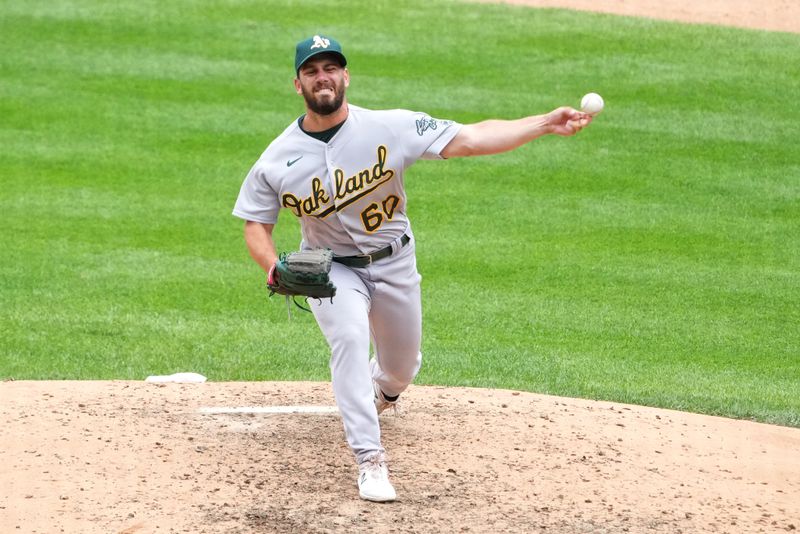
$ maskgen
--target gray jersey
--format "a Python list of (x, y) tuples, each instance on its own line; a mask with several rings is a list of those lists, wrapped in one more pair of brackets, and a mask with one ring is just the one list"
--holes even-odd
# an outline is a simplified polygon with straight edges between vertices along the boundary
[(461, 125), (452, 121), (434, 119), (426, 114), (404, 110), (371, 110), (349, 105), (349, 115), (342, 127), (327, 144), (303, 133), (296, 120), (269, 145), (248, 174), (242, 186), (233, 211), (234, 215), (246, 220), (275, 225), (280, 208), (287, 209), (300, 219), (304, 248), (331, 248), (336, 255), (345, 256), (372, 252), (385, 246), (401, 236), (409, 227), (406, 211), (406, 196), (403, 183), (404, 170), (420, 159), (441, 159), (440, 153), (459, 131)]

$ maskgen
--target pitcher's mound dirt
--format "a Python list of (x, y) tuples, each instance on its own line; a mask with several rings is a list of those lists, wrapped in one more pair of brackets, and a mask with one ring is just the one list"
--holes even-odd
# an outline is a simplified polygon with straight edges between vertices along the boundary
[(6, 382), (1, 384), (0, 532), (124, 533), (179, 532), (201, 533), (306, 532), (543, 532), (566, 533), (593, 532), (790, 532), (800, 528), (800, 430), (620, 404), (567, 399), (507, 391), (412, 386), (404, 396), (404, 415), (380, 417), (399, 501), (388, 504), (365, 503), (357, 497), (355, 466), (337, 414), (277, 414), (219, 415), (199, 413), (201, 407), (333, 406), (329, 383), (221, 383), (156, 385), (137, 382)]

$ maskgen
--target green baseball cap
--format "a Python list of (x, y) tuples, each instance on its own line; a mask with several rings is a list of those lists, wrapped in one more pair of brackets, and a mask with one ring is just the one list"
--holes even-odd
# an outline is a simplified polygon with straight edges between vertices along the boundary
[(295, 66), (296, 74), (304, 63), (314, 56), (323, 53), (331, 53), (338, 56), (342, 67), (346, 66), (347, 61), (342, 52), (341, 46), (338, 41), (332, 38), (319, 35), (314, 36), (300, 42), (296, 45)]

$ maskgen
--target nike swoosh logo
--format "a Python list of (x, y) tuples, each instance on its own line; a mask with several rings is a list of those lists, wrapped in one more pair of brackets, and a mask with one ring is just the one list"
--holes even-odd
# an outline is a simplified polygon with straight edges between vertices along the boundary
[(287, 161), (287, 167), (291, 167), (293, 165), (298, 161), (304, 157), (302, 156), (301, 156), (296, 159)]

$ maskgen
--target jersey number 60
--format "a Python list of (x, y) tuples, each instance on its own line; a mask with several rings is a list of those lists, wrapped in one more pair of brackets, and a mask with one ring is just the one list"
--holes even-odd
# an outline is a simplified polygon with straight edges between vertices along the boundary
[(390, 195), (379, 204), (375, 202), (369, 205), (362, 211), (361, 216), (362, 222), (366, 230), (371, 233), (377, 230), (383, 224), (384, 220), (391, 220), (400, 201), (399, 197), (394, 195)]

